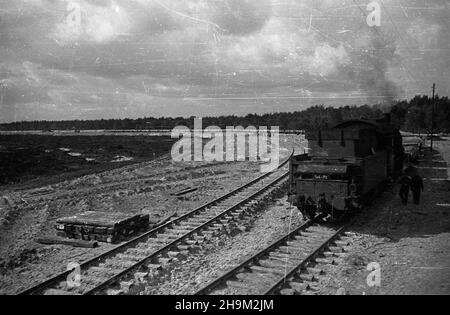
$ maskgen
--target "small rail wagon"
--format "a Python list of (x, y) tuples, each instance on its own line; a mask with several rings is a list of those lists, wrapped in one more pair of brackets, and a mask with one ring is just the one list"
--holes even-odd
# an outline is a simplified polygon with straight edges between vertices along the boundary
[(406, 138), (406, 142), (405, 139), (403, 144), (405, 149), (405, 158), (406, 164), (418, 164), (418, 160), (422, 149), (425, 145), (425, 137), (408, 137), (410, 138)]
[(291, 157), (290, 163), (290, 185), (289, 194), (291, 202), (301, 211), (304, 217), (312, 218), (320, 214), (331, 219), (339, 219), (360, 209), (380, 192), (388, 181), (397, 178), (401, 173), (403, 168), (404, 150), (400, 132), (390, 124), (389, 115), (379, 120), (351, 120), (340, 124), (329, 130), (320, 130), (305, 134), (309, 144), (308, 153)]

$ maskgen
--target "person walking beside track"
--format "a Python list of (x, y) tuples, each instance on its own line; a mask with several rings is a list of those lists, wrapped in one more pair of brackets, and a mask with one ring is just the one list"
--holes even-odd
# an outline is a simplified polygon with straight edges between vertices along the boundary
[(420, 204), (421, 194), (424, 189), (424, 186), (422, 178), (417, 174), (416, 174), (412, 177), (411, 182), (411, 188), (413, 195), (414, 204), (418, 205)]
[(401, 186), (400, 187), (399, 195), (402, 201), (403, 205), (407, 205), (409, 196), (409, 192), (411, 185), (412, 180), (411, 177), (405, 174), (400, 177), (398, 182)]

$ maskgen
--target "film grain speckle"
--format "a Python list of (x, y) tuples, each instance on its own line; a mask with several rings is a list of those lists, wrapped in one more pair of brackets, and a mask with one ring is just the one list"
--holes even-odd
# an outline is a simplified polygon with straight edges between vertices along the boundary
[(209, 313), (213, 311), (280, 311), (298, 300), (296, 295), (450, 295), (450, 36), (450, 2), (443, 0), (62, 0), (0, 0), (0, 295), (143, 295), (156, 297), (153, 302), (170, 311)]

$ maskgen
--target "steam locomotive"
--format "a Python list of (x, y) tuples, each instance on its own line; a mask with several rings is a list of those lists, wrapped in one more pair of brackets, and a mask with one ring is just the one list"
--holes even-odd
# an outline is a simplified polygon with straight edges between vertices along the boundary
[(381, 119), (375, 120), (350, 120), (339, 124), (332, 129), (306, 133), (306, 137), (309, 143), (308, 153), (294, 156), (290, 159), (289, 197), (292, 203), (300, 210), (304, 217), (313, 218), (320, 215), (331, 220), (339, 220), (360, 210), (363, 206), (371, 201), (382, 191), (389, 180), (395, 180), (402, 172), (405, 153), (400, 132), (390, 122), (390, 117), (387, 115)]

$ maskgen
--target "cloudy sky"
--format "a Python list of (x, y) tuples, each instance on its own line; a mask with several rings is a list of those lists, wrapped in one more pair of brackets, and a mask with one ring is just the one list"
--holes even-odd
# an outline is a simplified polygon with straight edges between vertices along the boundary
[(368, 14), (367, 5), (373, 0), (0, 0), (0, 122), (42, 119), (86, 119), (153, 116), (178, 116), (255, 113), (299, 110), (318, 103), (334, 106), (383, 102), (430, 92), (432, 83), (436, 82), (439, 94), (450, 95), (450, 0), (377, 0), (381, 9), (381, 27), (369, 27), (366, 20)]

